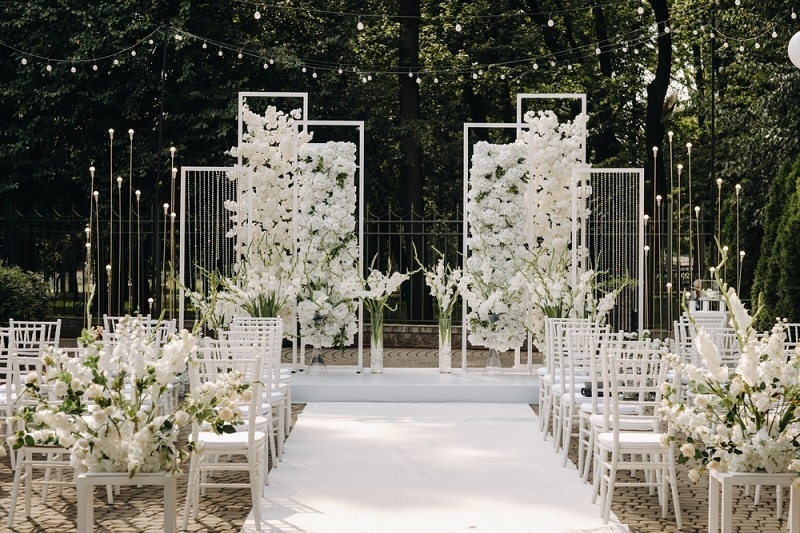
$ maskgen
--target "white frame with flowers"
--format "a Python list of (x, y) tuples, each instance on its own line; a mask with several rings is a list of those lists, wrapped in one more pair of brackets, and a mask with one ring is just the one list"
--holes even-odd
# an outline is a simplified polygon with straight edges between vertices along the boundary
[[(462, 253), (464, 263), (463, 268), (464, 274), (468, 272), (466, 265), (470, 250), (467, 237), (469, 233), (469, 205), (468, 201), (470, 182), (470, 131), (474, 129), (517, 129), (518, 132), (530, 126), (524, 123), (464, 123), (463, 128), (463, 201), (464, 209), (462, 225), (463, 242)], [(462, 370), (469, 371), (467, 364), (467, 344), (469, 332), (467, 316), (468, 305), (465, 297), (462, 293)], [(515, 368), (520, 367), (520, 347), (515, 347)], [(531, 353), (529, 349), (527, 368), (531, 368)]]
[[(358, 131), (358, 144), (357, 148), (358, 159), (356, 169), (358, 182), (357, 187), (357, 215), (356, 226), (358, 254), (358, 269), (359, 275), (363, 270), (364, 261), (363, 254), (364, 212), (364, 197), (365, 165), (363, 148), (365, 144), (365, 121), (329, 120), (304, 120), (298, 120), (296, 124), (302, 124), (308, 131), (312, 127), (355, 127)], [(357, 317), (358, 327), (358, 357), (357, 372), (363, 371), (363, 346), (364, 342), (363, 325), (363, 303), (359, 300)], [(295, 339), (293, 342), (293, 365), (295, 369), (305, 366), (305, 344), (301, 346), (298, 361), (298, 352)], [(298, 208), (299, 198), (296, 192), (295, 197), (295, 213)], [(296, 219), (293, 219), (293, 229), (296, 236), (297, 234)], [(298, 240), (298, 248), (300, 244)]]

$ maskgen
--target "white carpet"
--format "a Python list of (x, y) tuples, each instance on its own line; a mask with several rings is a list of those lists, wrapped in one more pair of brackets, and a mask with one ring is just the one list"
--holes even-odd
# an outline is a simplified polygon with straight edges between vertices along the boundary
[[(308, 403), (286, 443), (284, 462), (270, 472), (270, 482), (262, 506), (262, 531), (330, 533), (440, 533), (464, 531), (501, 532), (611, 532), (628, 531), (613, 516), (610, 525), (603, 526), (599, 506), (591, 504), (591, 487), (581, 482), (573, 466), (562, 468), (560, 456), (554, 453), (551, 440), (543, 443), (535, 414), (524, 404), (396, 403)], [(255, 532), (252, 510), (242, 532)]]

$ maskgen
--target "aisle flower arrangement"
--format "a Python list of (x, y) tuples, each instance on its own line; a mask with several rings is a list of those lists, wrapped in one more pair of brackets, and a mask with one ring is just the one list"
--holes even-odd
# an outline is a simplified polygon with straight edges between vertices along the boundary
[(682, 363), (676, 355), (671, 356), (671, 363), (678, 375), (688, 380), (685, 396), (673, 385), (666, 385), (661, 414), (678, 433), (673, 439), (681, 439), (679, 462), (697, 464), (689, 470), (689, 478), (697, 482), (705, 470), (752, 472), (762, 470), (772, 473), (800, 470), (800, 354), (795, 350), (788, 351), (784, 349), (785, 333), (783, 323), (779, 321), (767, 336), (759, 338), (752, 326), (752, 318), (733, 289), (719, 285), (731, 315), (731, 323), (737, 334), (740, 358), (735, 369), (722, 365), (719, 352), (710, 334), (700, 329), (694, 343), (705, 366)]
[(297, 293), (297, 314), (303, 343), (317, 347), (348, 346), (357, 332), (355, 292), (359, 290), (358, 245), (355, 229), (356, 190), (354, 177), (356, 170), (356, 145), (348, 142), (331, 142), (323, 144), (306, 144), (301, 148), (298, 178), (300, 193), (297, 217), (300, 278)]
[(125, 317), (117, 332), (119, 341), (112, 351), (99, 343), (100, 330), (86, 331), (81, 340), (85, 347), (85, 357), (75, 357), (58, 348), (46, 347), (43, 357), (45, 370), (41, 376), (34, 372), (27, 373), (25, 389), (20, 398), (24, 403), (14, 420), (25, 425), (8, 440), (14, 450), (26, 445), (53, 445), (68, 449), (76, 475), (85, 472), (127, 472), (131, 475), (161, 471), (178, 472), (182, 461), (193, 448), (191, 443), (181, 447), (177, 444), (178, 432), (193, 421), (206, 423), (216, 432), (230, 432), (243, 421), (238, 405), (248, 400), (249, 386), (240, 375), (230, 374), (189, 394), (179, 406), (170, 408), (167, 400), (172, 394), (173, 382), (189, 365), (196, 340), (186, 329), (174, 336), (159, 349), (135, 317)]

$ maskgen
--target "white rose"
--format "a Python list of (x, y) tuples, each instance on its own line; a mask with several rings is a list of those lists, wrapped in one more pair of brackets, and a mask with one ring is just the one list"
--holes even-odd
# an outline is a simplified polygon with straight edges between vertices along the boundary
[(700, 475), (699, 471), (696, 469), (690, 469), (688, 473), (688, 475), (689, 479), (693, 482), (697, 482), (699, 481), (701, 476)]
[(175, 421), (178, 426), (184, 426), (190, 422), (190, 415), (186, 411), (182, 410), (178, 410), (175, 414)]
[(65, 382), (61, 381), (56, 381), (53, 387), (53, 391), (56, 396), (61, 397), (65, 396), (68, 391), (68, 386)]
[(252, 398), (252, 390), (250, 389), (246, 389), (246, 390), (242, 392), (241, 396), (242, 400), (246, 402), (250, 402)]
[(229, 422), (233, 420), (234, 413), (233, 412), (229, 407), (224, 407), (219, 410), (219, 417), (223, 420), (227, 422)]
[(38, 382), (39, 378), (38, 374), (35, 372), (31, 372), (26, 375), (26, 376), (25, 380), (26, 384), (33, 384), (37, 382)]
[(94, 398), (100, 397), (103, 392), (103, 388), (100, 384), (93, 383), (87, 388), (86, 393), (87, 397), (91, 399), (96, 399)]
[(685, 443), (680, 447), (680, 451), (682, 455), (689, 458), (693, 458), (695, 454), (695, 448), (693, 444), (689, 443)]

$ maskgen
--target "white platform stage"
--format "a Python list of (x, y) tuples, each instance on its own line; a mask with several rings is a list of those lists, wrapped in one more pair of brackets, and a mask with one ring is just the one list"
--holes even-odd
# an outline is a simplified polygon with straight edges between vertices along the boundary
[(538, 404), (539, 380), (536, 374), (521, 373), (509, 371), (501, 375), (482, 375), (480, 370), (466, 372), (458, 368), (447, 374), (440, 374), (436, 368), (384, 368), (383, 374), (370, 374), (368, 367), (360, 374), (353, 369), (329, 367), (326, 375), (310, 375), (305, 372), (295, 372), (292, 385), (292, 401), (296, 403), (324, 402), (445, 402), (506, 403)]

